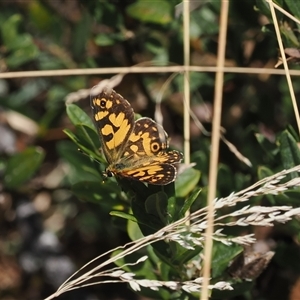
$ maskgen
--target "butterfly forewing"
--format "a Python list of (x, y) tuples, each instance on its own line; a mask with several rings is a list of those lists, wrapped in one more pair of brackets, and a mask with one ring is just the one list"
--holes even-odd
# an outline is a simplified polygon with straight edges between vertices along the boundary
[(127, 100), (125, 100), (122, 96), (111, 90), (110, 92), (104, 91), (97, 96), (91, 98), (91, 106), (93, 110), (95, 121), (98, 129), (103, 151), (108, 162), (110, 164), (120, 159), (124, 152), (124, 148), (126, 147), (126, 143), (134, 127), (134, 112)]

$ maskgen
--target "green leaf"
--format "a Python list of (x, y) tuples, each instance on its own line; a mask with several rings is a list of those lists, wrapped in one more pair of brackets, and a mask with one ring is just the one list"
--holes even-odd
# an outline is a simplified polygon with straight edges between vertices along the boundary
[[(286, 37), (288, 43), (287, 46), (292, 46), (299, 47), (300, 45), (298, 38), (295, 34), (293, 30), (292, 31), (290, 25), (284, 22), (285, 23), (281, 23), (280, 28), (281, 33)], [(299, 3), (298, 6), (299, 8)]]
[(170, 196), (167, 203), (167, 222), (168, 224), (176, 221), (179, 219), (178, 215), (178, 211), (179, 209), (182, 205), (183, 200), (181, 199), (179, 199), (173, 196)]
[(176, 253), (173, 255), (175, 259), (171, 262), (175, 264), (173, 265), (178, 265), (180, 266), (185, 264), (192, 259), (198, 256), (201, 251), (202, 251), (202, 247), (196, 246), (194, 250), (184, 248), (178, 245)]
[(69, 118), (74, 125), (85, 125), (93, 129), (95, 128), (95, 127), (90, 117), (78, 106), (73, 104), (70, 104), (66, 106), (66, 111)]
[[(139, 220), (133, 215), (126, 213), (125, 213), (121, 211), (111, 211), (110, 214), (112, 216), (114, 216), (122, 218), (135, 223), (139, 225), (138, 226), (142, 225), (145, 226), (149, 226), (149, 224), (145, 222), (143, 222)], [(142, 232), (141, 230), (142, 237), (143, 236), (144, 236)], [(152, 231), (152, 233), (154, 232), (156, 231)], [(139, 229), (140, 231), (140, 226)], [(121, 209), (120, 207), (119, 209)]]
[(94, 153), (98, 153), (99, 152), (100, 144), (99, 137), (95, 131), (94, 130), (94, 129), (86, 125), (82, 124), (83, 125), (79, 124), (75, 126), (76, 132), (75, 132), (77, 137), (83, 146), (88, 148), (90, 150), (89, 153), (91, 152)]
[[(75, 128), (75, 133), (68, 129), (63, 130), (63, 131), (81, 150), (87, 155), (101, 162), (102, 163), (106, 163), (105, 159), (103, 158), (99, 152), (100, 144), (98, 137), (94, 130), (87, 126), (83, 125), (76, 125)], [(96, 143), (93, 142), (95, 141)]]
[(221, 276), (228, 267), (230, 263), (238, 254), (242, 252), (243, 248), (241, 246), (234, 244), (229, 246), (224, 244), (220, 242), (214, 242), (213, 250), (212, 269), (212, 274), (213, 278), (220, 276)]
[(10, 50), (15, 48), (14, 45), (15, 41), (18, 39), (18, 35), (17, 28), (18, 24), (22, 21), (22, 16), (18, 14), (14, 14), (16, 15), (13, 15), (7, 20), (3, 23), (1, 27), (1, 31), (3, 42), (4, 45)]
[(260, 166), (258, 169), (258, 179), (260, 180), (269, 176), (273, 175), (274, 173), (268, 168), (264, 166)]
[(19, 35), (15, 40), (11, 41), (10, 45), (9, 46), (10, 49), (8, 50), (14, 50), (14, 53), (22, 53), (22, 51), (30, 49), (34, 51), (37, 51), (37, 49), (33, 43), (32, 37), (28, 34), (22, 34), (24, 35)]
[[(290, 191), (286, 191), (283, 193), (276, 196), (277, 197), (273, 196), (276, 200), (276, 203), (275, 200), (272, 203), (271, 201), (272, 205), (274, 202), (274, 205), (282, 205), (286, 206), (291, 205), (289, 206), (299, 207), (300, 191), (299, 186), (298, 188), (294, 188), (294, 189)], [(268, 196), (270, 196), (269, 194)]]
[(165, 221), (166, 209), (168, 201), (167, 195), (163, 192), (160, 191), (160, 192), (153, 194), (148, 197), (145, 202), (145, 207), (147, 214), (157, 216), (163, 222), (161, 223), (165, 223)]
[[(209, 155), (205, 149), (203, 150), (199, 150), (192, 153), (191, 157), (191, 161), (192, 161), (197, 164), (196, 165), (194, 168), (197, 170), (201, 170), (201, 180), (204, 185), (206, 185), (208, 184), (208, 180), (207, 176), (209, 168)], [(206, 146), (205, 144), (204, 148)]]
[(74, 28), (72, 40), (72, 44), (71, 48), (73, 53), (75, 57), (79, 59), (83, 56), (84, 56), (86, 50), (86, 46), (90, 37), (91, 32), (90, 30), (92, 22), (92, 20), (86, 10), (81, 11), (81, 17), (79, 22), (76, 22), (76, 24)]
[(257, 133), (256, 132), (255, 136), (258, 142), (267, 155), (268, 155), (269, 159), (273, 158), (278, 152), (279, 151), (277, 146), (273, 141), (273, 143), (268, 140), (264, 135)]
[(80, 152), (74, 144), (70, 141), (61, 141), (57, 146), (57, 151), (60, 155), (60, 157), (64, 159), (70, 166), (70, 172), (68, 172), (66, 177), (67, 181), (73, 184), (83, 181), (92, 181), (103, 182), (103, 176), (101, 175), (103, 170), (102, 165), (96, 160)]
[(56, 106), (65, 106), (65, 97), (69, 94), (69, 90), (66, 87), (58, 85), (50, 85), (47, 89), (47, 98), (48, 100), (46, 104), (45, 103), (45, 107), (48, 111), (48, 109), (54, 109), (58, 107)]
[(199, 195), (202, 189), (201, 188), (197, 188), (192, 194), (184, 203), (184, 204), (181, 209), (179, 213), (179, 218), (183, 218), (186, 212), (190, 209), (192, 205)]
[[(264, 166), (260, 166), (257, 171), (258, 179), (260, 180), (269, 176), (272, 176), (274, 173), (268, 167)], [(260, 204), (261, 199), (264, 198), (269, 200), (269, 201), (272, 205), (276, 205), (278, 198), (279, 197), (274, 197), (274, 195), (270, 194), (266, 194), (268, 195), (264, 195), (255, 197), (255, 203)]]
[(115, 39), (109, 34), (101, 33), (97, 35), (94, 40), (95, 44), (99, 46), (111, 46), (115, 44), (116, 43)]
[(295, 129), (290, 123), (287, 127), (288, 132), (292, 135), (295, 140), (299, 141), (299, 135)]
[(14, 68), (14, 69), (29, 61), (34, 59), (37, 58), (39, 52), (38, 52), (37, 48), (33, 45), (28, 45), (30, 46), (24, 47), (13, 52), (5, 59), (6, 63), (10, 68)]
[(290, 12), (292, 12), (293, 16), (298, 19), (300, 19), (300, 8), (299, 1), (289, 0), (285, 0), (284, 2), (289, 9)]
[(35, 28), (39, 28), (42, 31), (49, 33), (51, 30), (55, 26), (56, 31), (58, 29), (57, 27), (59, 22), (59, 18), (54, 14), (52, 10), (46, 8), (41, 2), (42, 1), (31, 1), (28, 5), (27, 9), (28, 11), (28, 15)]
[(72, 187), (72, 191), (78, 198), (95, 203), (105, 205), (109, 207), (110, 207), (117, 203), (115, 199), (115, 197), (111, 196), (115, 193), (116, 189), (115, 184), (108, 182), (98, 181), (100, 182), (92, 182), (84, 181), (86, 182), (81, 182), (75, 183)]
[(129, 16), (143, 22), (149, 22), (163, 25), (172, 22), (171, 13), (171, 7), (170, 2), (162, 0), (157, 1), (139, 0), (132, 4), (127, 7), (127, 12)]
[[(135, 241), (143, 237), (143, 235), (138, 225), (136, 220), (134, 221), (130, 220), (132, 221), (128, 221), (127, 226), (127, 232), (129, 236), (132, 241)], [(128, 216), (132, 216), (132, 217), (134, 216), (130, 215)]]
[(38, 49), (34, 43), (32, 37), (28, 34), (19, 34), (17, 28), (22, 19), (21, 15), (15, 14), (5, 21), (0, 28), (6, 50), (9, 52), (5, 60), (6, 64), (11, 68), (16, 68), (25, 63), (37, 57), (39, 53)]
[[(295, 166), (300, 164), (300, 153), (299, 148), (296, 141), (290, 133), (287, 130), (282, 132), (279, 138), (280, 144), (280, 153), (282, 162), (285, 169), (291, 168)], [(289, 174), (290, 178), (296, 178), (299, 176), (297, 172), (294, 172)]]
[(198, 183), (200, 178), (201, 172), (193, 168), (189, 168), (182, 173), (178, 175), (175, 186), (176, 192), (177, 197), (185, 197), (195, 188)]
[(218, 169), (218, 180), (217, 178), (218, 185), (218, 189), (220, 194), (230, 194), (234, 188), (234, 176), (230, 167), (229, 168), (226, 164), (220, 163), (219, 162)]
[(133, 215), (119, 211), (112, 211), (111, 210), (110, 215), (119, 217), (125, 219), (134, 223), (138, 222), (137, 221), (135, 217)]
[(180, 219), (184, 217), (186, 212), (190, 209), (193, 203), (197, 198), (201, 190), (202, 189), (196, 189), (193, 193), (188, 199), (171, 196), (168, 200), (167, 215), (167, 220), (168, 224), (171, 223), (175, 222)]
[(6, 187), (12, 189), (17, 188), (32, 177), (37, 170), (40, 166), (43, 161), (45, 154), (43, 149), (39, 147), (29, 147), (24, 151), (15, 155), (9, 159), (7, 164), (5, 177), (4, 178), (4, 183)]
[(270, 7), (268, 3), (264, 0), (256, 0), (256, 10), (257, 10), (262, 14), (267, 16), (267, 17), (271, 19)]
[(43, 78), (37, 78), (33, 80), (32, 79), (28, 79), (24, 85), (19, 89), (14, 92), (11, 93), (7, 98), (7, 106), (14, 110), (16, 110), (20, 112), (21, 113), (26, 115), (25, 110), (26, 104), (30, 102), (34, 98), (46, 91), (49, 87), (49, 83)]

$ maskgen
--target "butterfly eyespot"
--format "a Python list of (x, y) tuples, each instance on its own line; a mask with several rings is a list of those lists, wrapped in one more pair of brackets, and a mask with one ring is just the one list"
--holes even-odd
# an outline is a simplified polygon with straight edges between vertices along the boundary
[(157, 143), (152, 143), (151, 145), (151, 149), (154, 153), (155, 152), (159, 150), (159, 144)]
[(106, 106), (106, 101), (105, 100), (101, 100), (100, 102), (100, 106), (103, 108), (107, 107)]

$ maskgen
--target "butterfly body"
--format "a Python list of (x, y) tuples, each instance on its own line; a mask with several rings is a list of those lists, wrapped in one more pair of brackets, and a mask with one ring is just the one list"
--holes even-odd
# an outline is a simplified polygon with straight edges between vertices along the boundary
[(161, 126), (151, 119), (145, 117), (134, 121), (134, 113), (132, 108), (128, 101), (114, 91), (102, 91), (99, 95), (91, 97), (91, 105), (102, 146), (103, 152), (109, 165), (106, 169), (106, 175), (110, 177), (114, 175), (157, 185), (165, 185), (175, 180), (177, 171), (174, 164), (180, 162), (183, 157), (182, 153), (175, 151), (167, 151), (169, 146), (167, 134)]

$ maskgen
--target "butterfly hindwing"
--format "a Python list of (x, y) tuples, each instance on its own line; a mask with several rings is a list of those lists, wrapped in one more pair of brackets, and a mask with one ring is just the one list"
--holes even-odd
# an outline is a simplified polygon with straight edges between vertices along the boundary
[(158, 124), (153, 120), (149, 118), (144, 117), (137, 120), (134, 124), (134, 128), (128, 140), (124, 154), (124, 156), (132, 155), (136, 154), (136, 155), (141, 157), (146, 156), (151, 156), (155, 155), (160, 152), (166, 150), (168, 147), (168, 138), (167, 134), (164, 130), (163, 127)]
[(118, 163), (110, 165), (107, 170), (112, 173), (118, 174), (123, 177), (129, 178), (156, 185), (165, 185), (172, 182), (176, 179), (177, 171), (176, 167), (172, 164), (180, 163), (183, 157), (182, 153), (174, 150), (172, 151), (164, 152), (160, 152), (156, 155), (139, 157), (131, 156), (126, 156), (121, 159)]
[(174, 181), (176, 177), (177, 172), (176, 167), (170, 164), (158, 163), (154, 161), (150, 164), (149, 165), (131, 169), (132, 170), (122, 170), (120, 173), (121, 176), (148, 183), (156, 185), (165, 185), (170, 183)]

